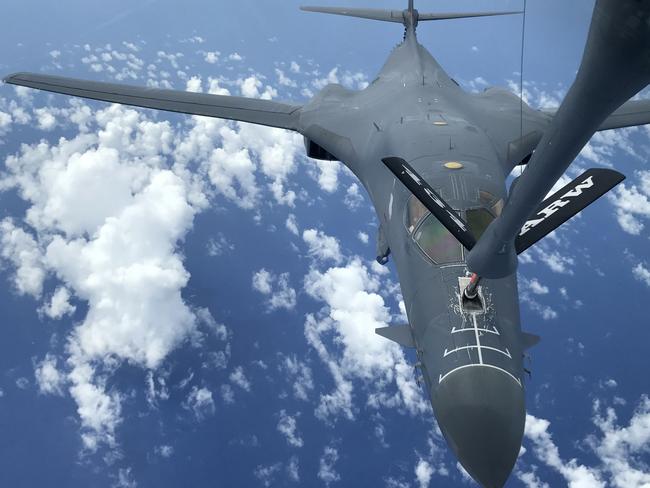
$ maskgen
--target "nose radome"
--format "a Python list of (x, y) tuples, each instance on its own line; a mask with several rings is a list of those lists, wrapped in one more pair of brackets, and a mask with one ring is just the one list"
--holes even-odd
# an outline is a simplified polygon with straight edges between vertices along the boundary
[(455, 371), (442, 381), (432, 399), (439, 425), (448, 443), (467, 472), (485, 488), (502, 488), (514, 467), (522, 442), (525, 420), (524, 391), (513, 377), (497, 369), (484, 366), (476, 366)]

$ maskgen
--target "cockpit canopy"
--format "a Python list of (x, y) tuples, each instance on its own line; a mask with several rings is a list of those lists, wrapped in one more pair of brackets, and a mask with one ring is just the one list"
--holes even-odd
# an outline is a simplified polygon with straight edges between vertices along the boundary
[[(423, 253), (436, 264), (446, 264), (464, 261), (464, 249), (458, 241), (421, 203), (416, 197), (412, 196), (408, 203), (406, 217), (406, 226), (409, 233)], [(462, 218), (466, 220), (474, 236), (479, 239), (489, 224), (501, 213), (504, 203), (502, 199), (498, 199), (488, 191), (479, 191), (479, 206), (461, 211), (456, 210)]]

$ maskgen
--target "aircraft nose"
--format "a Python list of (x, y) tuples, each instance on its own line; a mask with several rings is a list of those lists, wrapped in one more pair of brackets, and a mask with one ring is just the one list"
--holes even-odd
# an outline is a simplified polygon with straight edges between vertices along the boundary
[(514, 467), (522, 442), (525, 420), (524, 392), (520, 385), (506, 373), (493, 368), (477, 366), (455, 371), (442, 381), (433, 398), (433, 404), (441, 430), (462, 465), (471, 476), (485, 488), (502, 488)]

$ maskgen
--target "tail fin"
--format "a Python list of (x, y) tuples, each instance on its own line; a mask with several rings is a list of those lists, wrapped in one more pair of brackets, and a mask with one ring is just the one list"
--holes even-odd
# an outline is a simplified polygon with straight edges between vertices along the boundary
[(448, 13), (419, 13), (413, 6), (413, 0), (409, 0), (408, 8), (404, 10), (365, 9), (357, 8), (321, 7), (303, 6), (301, 10), (305, 11), (332, 14), (383, 21), (400, 23), (407, 25), (414, 20), (416, 25), (418, 21), (443, 20), (478, 17), (506, 15), (524, 13), (520, 11), (492, 12)]

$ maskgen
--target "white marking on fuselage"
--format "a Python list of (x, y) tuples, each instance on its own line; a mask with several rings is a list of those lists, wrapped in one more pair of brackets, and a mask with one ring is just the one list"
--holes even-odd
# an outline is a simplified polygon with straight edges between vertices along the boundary
[(504, 350), (497, 348), (489, 346), (477, 345), (468, 345), (466, 346), (462, 346), (451, 350), (445, 349), (443, 357), (447, 357), (451, 354), (462, 350), (479, 349), (479, 354), (481, 349), (494, 351), (504, 355), (510, 359), (512, 359), (511, 354), (507, 348)]
[[(476, 343), (458, 347), (452, 350), (444, 349), (443, 358), (446, 358), (456, 352), (467, 351), (468, 357), (470, 361), (476, 361), (471, 356), (470, 351), (475, 349), (478, 353), (478, 362), (474, 362), (452, 369), (445, 374), (439, 373), (439, 384), (448, 376), (452, 373), (459, 370), (471, 367), (488, 367), (503, 372), (512, 378), (519, 386), (523, 388), (522, 381), (505, 369), (495, 365), (484, 362), (482, 351), (487, 350), (493, 351), (506, 356), (509, 360), (513, 360), (512, 354), (508, 348), (501, 349), (489, 346), (482, 345), (480, 339), (483, 334), (501, 335), (496, 326), (485, 324), (484, 328), (478, 326), (479, 317), (485, 317), (490, 306), (480, 313), (474, 312), (466, 312), (462, 310), (461, 294), (466, 285), (467, 278), (461, 278), (465, 281), (459, 281), (458, 308), (463, 318), (463, 324), (467, 324), (466, 320), (471, 319), (471, 326), (467, 326), (460, 328), (452, 327), (451, 334), (458, 334), (464, 332), (468, 332), (472, 333), (475, 339)], [(463, 339), (470, 341), (469, 337), (464, 336)], [(478, 293), (482, 293), (480, 287)], [(485, 299), (482, 294), (480, 298)], [(486, 300), (487, 305), (490, 300)]]
[(479, 332), (478, 328), (478, 324), (476, 314), (472, 314), (472, 316), (474, 327), (476, 342), (476, 346), (478, 353), (479, 360), (479, 364), (483, 365), (482, 351)]
[[(473, 328), (463, 328), (457, 329), (456, 327), (452, 327), (451, 334), (461, 333), (462, 332), (473, 331)], [(499, 336), (500, 334), (496, 327), (492, 326), (492, 330), (488, 329), (481, 329), (481, 332), (490, 333)]]
[(482, 367), (491, 368), (500, 371), (504, 373), (510, 377), (522, 388), (522, 382), (512, 374), (504, 369), (493, 365), (487, 364), (468, 364), (456, 368), (450, 371), (444, 375), (439, 375), (439, 385), (443, 381), (450, 375), (455, 372), (464, 369), (474, 367)]

